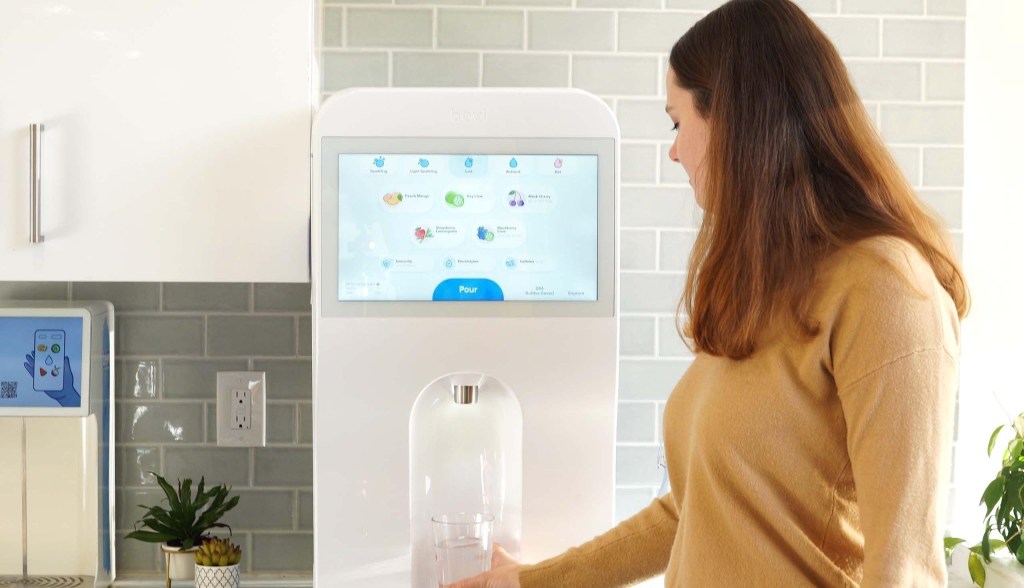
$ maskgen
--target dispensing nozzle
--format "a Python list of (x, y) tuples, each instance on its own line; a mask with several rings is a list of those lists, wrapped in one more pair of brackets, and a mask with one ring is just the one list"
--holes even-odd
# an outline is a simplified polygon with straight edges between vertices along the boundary
[(477, 385), (466, 385), (454, 384), (452, 387), (453, 397), (456, 404), (475, 404), (478, 398), (479, 386)]

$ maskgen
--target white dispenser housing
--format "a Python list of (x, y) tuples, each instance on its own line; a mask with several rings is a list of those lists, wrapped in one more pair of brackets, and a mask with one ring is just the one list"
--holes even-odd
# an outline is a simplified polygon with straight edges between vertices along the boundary
[(112, 306), (105, 302), (82, 303), (0, 302), (0, 456), (0, 586), (81, 586), (90, 588), (108, 586), (115, 574), (113, 493), (114, 470), (113, 383), (112, 377), (114, 318)]
[[(495, 540), (527, 562), (538, 561), (604, 532), (613, 522), (614, 455), (618, 329), (617, 196), (618, 126), (608, 106), (598, 98), (579, 90), (473, 89), (356, 89), (338, 93), (323, 104), (314, 121), (312, 218), (315, 582), (318, 587), (433, 588), (430, 515), (479, 510), (495, 516)], [(455, 386), (475, 386), (476, 403), (454, 403)]]
[(413, 585), (431, 585), (436, 575), (432, 522), (433, 516), (463, 512), (486, 513), (494, 517), (493, 540), (516, 558), (520, 555), (522, 522), (522, 456), (523, 424), (521, 407), (513, 391), (496, 379), (477, 373), (457, 373), (443, 376), (428, 385), (416, 398), (410, 419), (410, 515)]

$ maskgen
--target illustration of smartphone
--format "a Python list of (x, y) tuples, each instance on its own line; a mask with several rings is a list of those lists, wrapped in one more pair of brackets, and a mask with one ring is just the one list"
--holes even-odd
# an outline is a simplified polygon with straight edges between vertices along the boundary
[(63, 389), (65, 358), (65, 350), (66, 336), (64, 330), (39, 330), (35, 331), (34, 345), (35, 369), (33, 375), (33, 386), (36, 391), (57, 391)]

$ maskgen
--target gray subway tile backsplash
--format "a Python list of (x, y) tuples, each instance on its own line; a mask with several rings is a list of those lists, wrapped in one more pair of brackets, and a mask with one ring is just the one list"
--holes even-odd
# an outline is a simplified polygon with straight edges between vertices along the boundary
[(199, 316), (121, 315), (116, 317), (117, 349), (121, 356), (157, 355), (168, 356), (202, 356), (205, 348), (204, 335), (204, 318)]
[(162, 361), (162, 374), (161, 397), (165, 399), (172, 399), (181, 400), (185, 399), (216, 400), (216, 374), (220, 371), (248, 371), (248, 361), (244, 359), (203, 359), (166, 359)]
[(252, 290), (252, 284), (236, 283), (164, 283), (163, 288), (163, 310), (170, 311), (233, 312), (247, 312), (250, 307), (250, 294)]
[(224, 315), (207, 317), (208, 325), (207, 338), (209, 356), (294, 356), (296, 336), (295, 316), (269, 316), (247, 315), (235, 316)]
[(159, 311), (160, 299), (160, 284), (154, 283), (121, 283), (99, 282), (77, 282), (71, 284), (71, 299), (80, 301), (100, 299), (110, 301), (119, 312), (142, 311)]
[(255, 453), (254, 472), (254, 479), (256, 484), (260, 486), (299, 486), (312, 487), (313, 476), (312, 457), (312, 448), (268, 448)]

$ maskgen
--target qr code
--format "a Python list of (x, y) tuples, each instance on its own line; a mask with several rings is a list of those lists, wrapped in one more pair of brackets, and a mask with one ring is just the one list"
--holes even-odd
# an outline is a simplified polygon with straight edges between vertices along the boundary
[(0, 399), (10, 399), (17, 398), (17, 382), (13, 381), (4, 381), (0, 383)]

